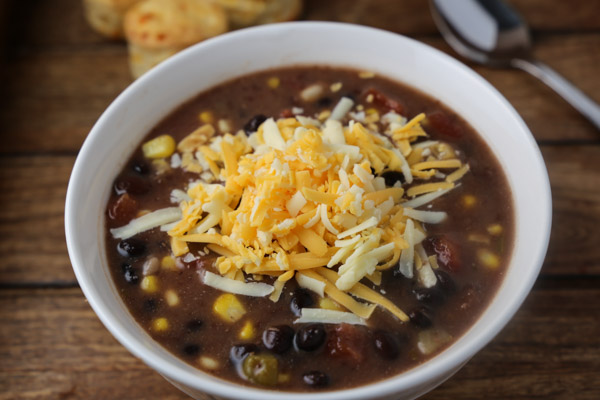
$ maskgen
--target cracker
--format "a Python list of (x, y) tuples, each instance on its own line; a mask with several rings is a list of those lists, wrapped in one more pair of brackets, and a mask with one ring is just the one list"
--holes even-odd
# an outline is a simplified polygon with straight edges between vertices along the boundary
[(123, 26), (123, 19), (125, 14), (128, 9), (141, 0), (84, 0), (84, 10), (86, 19), (92, 28), (99, 33), (111, 39), (118, 39), (124, 37)]

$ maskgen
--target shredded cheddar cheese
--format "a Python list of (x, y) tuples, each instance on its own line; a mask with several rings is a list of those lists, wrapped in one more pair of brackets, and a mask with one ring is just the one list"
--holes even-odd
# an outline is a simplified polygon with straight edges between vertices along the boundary
[[(366, 277), (376, 288), (382, 283), (381, 271), (398, 264), (400, 272), (408, 278), (415, 276), (428, 285), (435, 284), (434, 265), (419, 244), (425, 237), (421, 223), (438, 223), (446, 219), (446, 213), (439, 211), (423, 211), (415, 209), (452, 190), (470, 169), (457, 156), (450, 145), (436, 141), (414, 142), (428, 136), (420, 125), (426, 116), (420, 113), (410, 121), (392, 111), (382, 116), (373, 108), (363, 112), (367, 126), (352, 119), (347, 125), (341, 124), (354, 105), (352, 100), (343, 98), (331, 112), (322, 113), (315, 118), (300, 116), (276, 120), (270, 117), (249, 137), (243, 133), (215, 135), (215, 129), (210, 123), (199, 127), (177, 144), (183, 170), (199, 174), (199, 180), (190, 184), (185, 191), (174, 191), (171, 198), (179, 207), (155, 211), (111, 232), (116, 237), (130, 237), (142, 231), (159, 226), (169, 234), (173, 256), (182, 257), (189, 253), (193, 243), (201, 243), (218, 255), (212, 271), (201, 271), (201, 277), (205, 284), (226, 292), (252, 296), (268, 296), (274, 302), (278, 301), (286, 283), (294, 277), (299, 285), (333, 300), (351, 313), (304, 310), (301, 320), (320, 321), (334, 320), (364, 323), (378, 305), (402, 321), (408, 321), (406, 314), (383, 295), (360, 282)], [(384, 179), (378, 176), (389, 170), (402, 173), (407, 186), (386, 187)], [(271, 277), (271, 284), (255, 282), (265, 276)], [(376, 132), (377, 123), (386, 126), (385, 132)]]

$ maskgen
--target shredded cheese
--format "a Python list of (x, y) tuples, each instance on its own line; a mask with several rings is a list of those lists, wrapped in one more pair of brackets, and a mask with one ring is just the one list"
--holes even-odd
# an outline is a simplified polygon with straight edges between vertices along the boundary
[(318, 308), (304, 308), (300, 309), (301, 315), (294, 323), (313, 323), (336, 324), (345, 323), (355, 325), (367, 325), (365, 320), (351, 313), (341, 311)]
[(274, 290), (273, 286), (260, 282), (255, 282), (247, 283), (223, 277), (205, 270), (201, 275), (203, 283), (214, 288), (227, 292), (237, 294), (256, 297), (262, 297), (271, 294)]
[(174, 222), (180, 219), (182, 216), (181, 210), (176, 207), (170, 207), (168, 208), (160, 209), (132, 220), (126, 225), (119, 228), (111, 229), (110, 231), (113, 236), (118, 239), (127, 239), (141, 232)]
[[(297, 322), (350, 323), (365, 324), (377, 305), (405, 323), (409, 319), (401, 309), (376, 290), (385, 275), (381, 271), (399, 265), (400, 272), (408, 279), (416, 278), (425, 288), (434, 285), (436, 263), (432, 262), (420, 244), (426, 231), (421, 224), (441, 223), (447, 216), (444, 211), (416, 210), (460, 185), (459, 181), (469, 170), (449, 144), (437, 141), (418, 141), (427, 136), (421, 125), (425, 114), (420, 114), (410, 120), (391, 111), (381, 117), (377, 109), (358, 106), (355, 113), (350, 112), (355, 105), (351, 99), (343, 97), (332, 111), (325, 110), (314, 117), (296, 115), (292, 118), (268, 119), (248, 137), (242, 132), (217, 136), (211, 124), (202, 125), (181, 141), (171, 159), (172, 166), (199, 175), (185, 190), (173, 189), (170, 200), (179, 206), (155, 211), (135, 219), (123, 227), (110, 230), (115, 238), (124, 239), (158, 226), (169, 234), (173, 256), (188, 259), (191, 243), (198, 243), (219, 256), (212, 266), (200, 273), (202, 283), (222, 291), (249, 296), (268, 297), (273, 303), (279, 300), (286, 282), (295, 278), (299, 286), (313, 291), (323, 298), (332, 300), (350, 312), (305, 309)], [(385, 171), (400, 171), (409, 187), (407, 191), (399, 181), (392, 187), (386, 187)], [(355, 117), (362, 121), (342, 122)], [(369, 280), (375, 289), (362, 284)], [(273, 284), (256, 282), (265, 279)], [(379, 132), (379, 124), (386, 128)]]

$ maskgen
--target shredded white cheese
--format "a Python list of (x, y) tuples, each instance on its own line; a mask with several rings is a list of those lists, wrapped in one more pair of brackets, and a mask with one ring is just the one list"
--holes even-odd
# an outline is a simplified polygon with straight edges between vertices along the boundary
[(313, 323), (336, 324), (344, 323), (356, 325), (367, 325), (364, 319), (359, 317), (352, 313), (333, 310), (314, 308), (303, 308), (301, 311), (301, 316), (293, 322), (296, 323)]
[(342, 239), (346, 237), (362, 231), (369, 228), (373, 227), (377, 225), (379, 221), (376, 217), (371, 217), (362, 223), (337, 235), (337, 239)]
[(408, 244), (408, 248), (403, 250), (400, 257), (399, 270), (403, 275), (409, 279), (413, 277), (414, 255), (414, 230), (415, 232), (413, 220), (407, 219), (404, 235), (404, 238)]
[(402, 206), (406, 208), (416, 208), (429, 203), (434, 200), (448, 193), (451, 189), (443, 189), (437, 191), (418, 196), (406, 202), (402, 203)]
[(139, 233), (167, 224), (180, 220), (182, 217), (182, 211), (177, 207), (170, 207), (168, 208), (160, 209), (132, 220), (126, 225), (121, 227), (109, 230), (115, 239), (127, 239)]
[(353, 100), (346, 97), (342, 97), (333, 110), (329, 118), (331, 120), (339, 120), (343, 119), (346, 114), (351, 110), (354, 104)]
[(295, 277), (300, 287), (311, 290), (316, 293), (321, 297), (325, 297), (324, 296), (325, 283), (316, 279), (307, 276), (301, 273), (296, 273)]
[(269, 146), (281, 151), (284, 151), (286, 146), (285, 142), (280, 132), (278, 127), (273, 118), (269, 118), (262, 124), (263, 130), (263, 134), (264, 142)]
[(415, 210), (411, 208), (404, 208), (403, 214), (408, 217), (422, 222), (431, 224), (435, 224), (439, 223), (443, 221), (447, 218), (447, 213), (442, 211), (437, 212), (435, 211), (427, 211)]
[(231, 279), (206, 271), (199, 271), (203, 283), (207, 285), (225, 292), (255, 297), (263, 297), (271, 294), (274, 290), (274, 286), (259, 282), (251, 282), (247, 283)]

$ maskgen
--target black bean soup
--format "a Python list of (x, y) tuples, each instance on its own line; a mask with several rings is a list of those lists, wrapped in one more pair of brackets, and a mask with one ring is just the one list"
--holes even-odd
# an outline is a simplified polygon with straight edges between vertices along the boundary
[[(413, 89), (367, 72), (325, 67), (295, 67), (252, 74), (214, 87), (178, 108), (152, 130), (116, 178), (106, 211), (106, 250), (114, 282), (135, 319), (159, 343), (187, 363), (231, 382), (285, 391), (337, 390), (366, 384), (399, 374), (433, 357), (457, 340), (479, 317), (499, 288), (511, 253), (514, 226), (511, 193), (498, 161), (472, 128), (441, 103)], [(289, 199), (264, 211), (263, 228), (269, 218), (292, 219), (306, 215), (286, 237), (258, 232), (261, 228), (250, 228), (261, 207), (251, 203), (248, 185), (229, 181), (244, 164), (243, 158), (258, 153), (281, 152), (284, 140), (289, 148), (294, 140), (342, 150), (325, 155), (326, 168), (304, 175), (324, 183), (325, 188), (304, 191), (298, 203)], [(346, 285), (326, 281), (328, 270), (342, 276), (343, 266), (359, 271), (364, 263), (352, 264), (350, 258), (360, 256), (357, 244), (379, 235), (380, 253), (370, 252), (376, 260), (368, 271)], [(297, 155), (280, 157), (290, 162), (278, 168), (279, 159), (253, 160), (276, 170), (272, 176), (300, 176), (294, 166), (310, 161), (306, 148), (299, 145)], [(213, 215), (209, 204), (217, 204), (216, 186), (226, 187), (230, 196), (216, 218), (231, 212), (236, 218), (199, 227)], [(323, 145), (305, 132), (312, 129), (326, 139), (328, 127), (342, 127), (347, 144)], [(126, 233), (115, 231), (162, 208), (173, 214)], [(274, 252), (283, 248), (290, 254), (308, 253), (291, 260), (287, 269), (270, 268), (262, 274), (256, 264), (279, 265)], [(235, 149), (236, 162), (207, 147), (224, 133), (231, 133), (226, 149)], [(381, 221), (370, 234), (341, 234), (373, 219)], [(267, 288), (268, 293), (247, 295), (227, 286), (234, 280), (244, 288)], [(417, 213), (402, 214), (402, 203), (427, 196), (432, 200), (412, 207)], [(346, 179), (335, 171), (347, 168), (348, 202), (325, 191), (340, 193)], [(225, 240), (226, 233), (240, 244), (245, 234), (257, 238), (234, 255), (237, 245)], [(324, 316), (297, 321), (305, 309), (334, 311)], [(332, 266), (325, 266), (340, 246), (355, 246)], [(353, 128), (365, 133), (365, 141), (351, 144)], [(381, 155), (372, 159), (368, 153), (351, 166), (357, 149)], [(336, 209), (351, 209), (356, 200), (360, 209), (336, 216)], [(397, 308), (381, 306), (374, 293), (388, 300)], [(248, 247), (260, 258), (243, 261)], [(206, 186), (194, 199), (193, 186)], [(279, 197), (284, 184), (270, 188)], [(239, 217), (246, 206), (250, 220)], [(189, 208), (199, 198), (200, 211)], [(282, 136), (273, 135), (273, 126), (278, 126)], [(285, 284), (277, 298), (278, 280)], [(227, 288), (212, 282), (225, 279)], [(384, 247), (389, 236), (395, 244)], [(357, 292), (358, 285), (371, 295)], [(297, 278), (306, 270), (304, 282)]]

